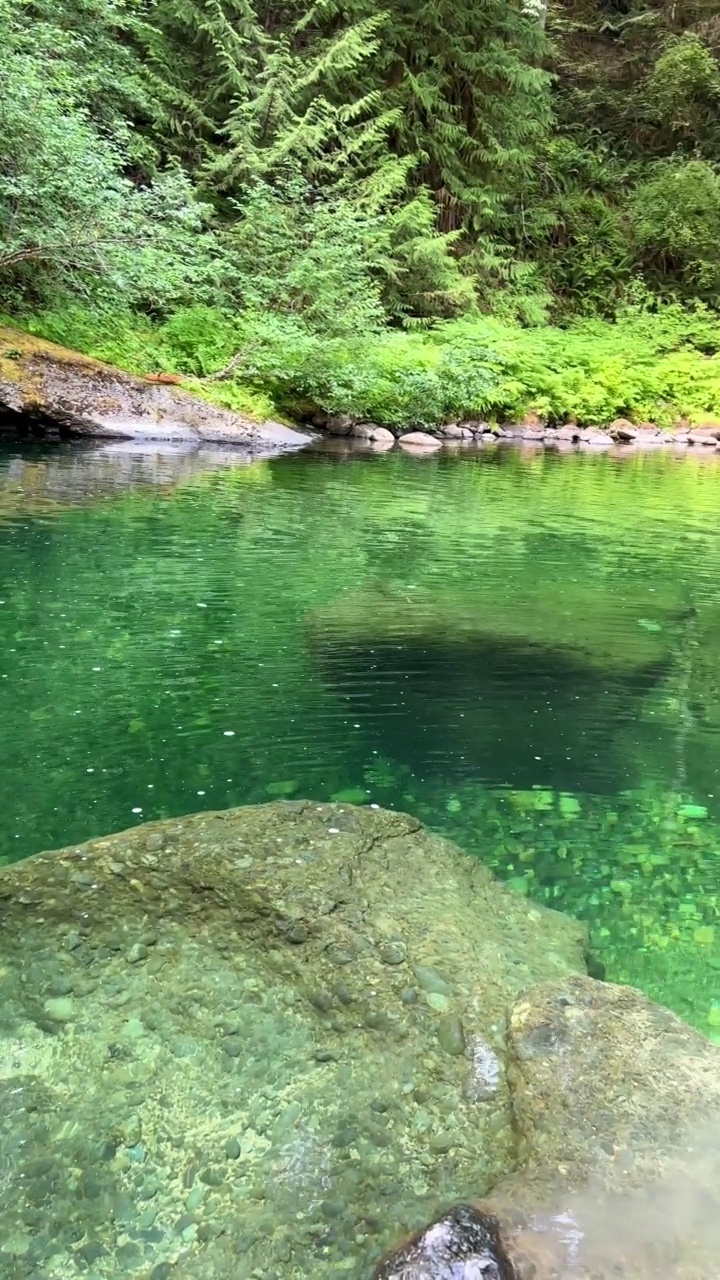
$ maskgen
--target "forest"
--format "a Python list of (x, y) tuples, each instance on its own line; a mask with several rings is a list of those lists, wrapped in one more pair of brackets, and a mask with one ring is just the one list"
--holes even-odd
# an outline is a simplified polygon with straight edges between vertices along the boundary
[(720, 362), (716, 306), (720, 285), (720, 16), (717, 0), (477, 0), (467, 7), (445, 0), (265, 0), (0, 0), (0, 310), (8, 321), (141, 373), (161, 369), (201, 378), (233, 361), (233, 378), (204, 385), (204, 393), (257, 415), (345, 411), (386, 423), (430, 424), (458, 416), (519, 416), (531, 410), (551, 420), (605, 421), (620, 414), (665, 424), (720, 415)]

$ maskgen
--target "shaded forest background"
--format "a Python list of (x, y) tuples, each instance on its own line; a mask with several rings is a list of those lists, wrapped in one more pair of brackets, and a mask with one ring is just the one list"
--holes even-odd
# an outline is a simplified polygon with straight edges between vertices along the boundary
[[(487, 399), (500, 329), (483, 328), (487, 359), (480, 358), (472, 322), (487, 316), (499, 326), (573, 325), (588, 317), (662, 316), (659, 352), (690, 339), (703, 354), (715, 354), (708, 317), (720, 290), (720, 22), (717, 0), (558, 0), (500, 0), (389, 0), (382, 10), (369, 0), (0, 0), (0, 307), (38, 330), (137, 368), (164, 363), (201, 376), (241, 349), (245, 384), (277, 401), (283, 382), (308, 402), (352, 408), (359, 358), (335, 359), (332, 383), (322, 395), (298, 366), (317, 363), (328, 339), (346, 346), (366, 335), (460, 325), (443, 376), (463, 382), (466, 407)], [(420, 350), (397, 340), (386, 359), (419, 372)], [(692, 411), (661, 389), (654, 399)], [(413, 416), (412, 404), (402, 397), (395, 414)], [(718, 385), (698, 409), (710, 409), (720, 394)], [(557, 417), (568, 411), (554, 402), (544, 411)], [(420, 375), (417, 405), (428, 398)]]

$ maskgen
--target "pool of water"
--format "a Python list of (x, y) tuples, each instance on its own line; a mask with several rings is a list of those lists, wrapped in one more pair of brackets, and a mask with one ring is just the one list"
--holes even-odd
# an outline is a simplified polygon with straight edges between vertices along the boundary
[(638, 984), (716, 1037), (720, 1017), (720, 464), (708, 455), (563, 456), (503, 449), (419, 458), (318, 452), (235, 466), (227, 456), (195, 458), (112, 449), (0, 448), (0, 863), (156, 818), (283, 797), (342, 798), (411, 811), (490, 865), (520, 892), (587, 920), (594, 953), (609, 977)]

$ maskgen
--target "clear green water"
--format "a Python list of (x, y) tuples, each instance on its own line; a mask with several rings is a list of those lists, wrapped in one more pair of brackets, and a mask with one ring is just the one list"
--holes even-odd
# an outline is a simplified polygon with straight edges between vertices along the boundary
[(588, 920), (594, 952), (611, 978), (635, 982), (714, 1035), (720, 1019), (720, 464), (710, 457), (549, 455), (506, 452), (435, 457), (308, 455), (206, 469), (131, 454), (29, 450), (0, 447), (0, 863), (156, 818), (291, 795), (322, 799), (338, 795), (412, 811), (492, 866), (521, 892)]

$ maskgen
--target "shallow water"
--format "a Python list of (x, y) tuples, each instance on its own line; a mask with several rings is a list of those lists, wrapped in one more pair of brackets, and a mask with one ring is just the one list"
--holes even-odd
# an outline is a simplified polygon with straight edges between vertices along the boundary
[(23, 449), (3, 444), (0, 457), (0, 862), (156, 818), (286, 796), (354, 799), (411, 811), (487, 862), (519, 890), (590, 922), (594, 954), (611, 977), (636, 983), (713, 1035), (720, 1026), (720, 467), (716, 458), (655, 453), (625, 457), (489, 451), (425, 458), (317, 453), (233, 466), (226, 457), (196, 459), (112, 450)]

